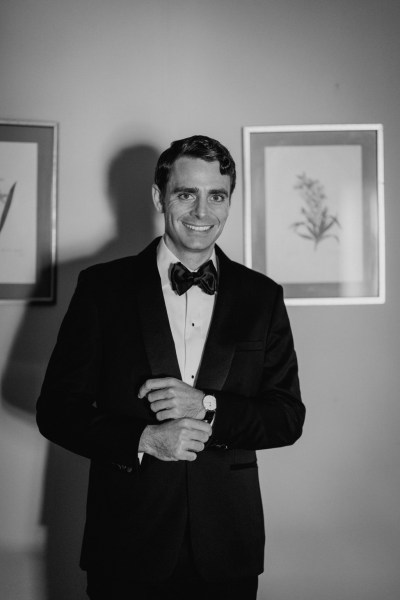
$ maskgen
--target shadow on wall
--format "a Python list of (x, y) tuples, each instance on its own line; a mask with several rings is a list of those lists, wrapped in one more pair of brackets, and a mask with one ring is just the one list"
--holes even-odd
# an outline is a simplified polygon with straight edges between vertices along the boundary
[[(124, 148), (111, 161), (108, 172), (108, 193), (118, 228), (117, 236), (96, 254), (58, 265), (57, 271), (58, 285), (58, 302), (51, 306), (33, 304), (28, 306), (13, 344), (2, 383), (2, 390), (6, 403), (5, 407), (23, 418), (27, 414), (33, 416), (43, 377), (59, 328), (75, 286), (79, 272), (90, 265), (111, 260), (141, 251), (155, 236), (154, 209), (151, 199), (151, 187), (155, 165), (160, 152), (149, 146), (142, 145)], [(86, 598), (85, 591), (86, 578), (79, 570), (78, 565), (84, 521), (89, 461), (52, 444), (49, 444), (45, 476), (41, 522), (46, 528), (46, 556), (47, 600), (78, 600)]]

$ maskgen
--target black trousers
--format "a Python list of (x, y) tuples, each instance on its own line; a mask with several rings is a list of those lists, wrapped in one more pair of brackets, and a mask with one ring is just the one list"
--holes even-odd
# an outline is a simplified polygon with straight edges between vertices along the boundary
[(209, 583), (201, 580), (177, 579), (171, 579), (159, 584), (144, 584), (105, 578), (103, 572), (100, 578), (95, 576), (92, 571), (88, 571), (88, 587), (87, 592), (90, 600), (256, 600), (257, 594), (258, 580), (257, 576), (247, 578), (215, 583)]
[(103, 566), (93, 567), (87, 570), (87, 594), (91, 600), (256, 600), (258, 585), (258, 577), (254, 576), (215, 583), (210, 583), (201, 578), (195, 568), (191, 553), (189, 540), (186, 538), (181, 551), (177, 565), (170, 578), (163, 582), (155, 584), (145, 583), (138, 583), (128, 572), (114, 571)]

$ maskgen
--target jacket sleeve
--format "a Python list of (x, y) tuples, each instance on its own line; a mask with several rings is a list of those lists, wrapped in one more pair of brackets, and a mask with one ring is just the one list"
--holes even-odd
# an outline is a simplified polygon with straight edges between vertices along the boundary
[(305, 407), (301, 399), (298, 375), (298, 367), (291, 329), (283, 297), (283, 288), (279, 285), (266, 338), (262, 374), (256, 395), (249, 397), (228, 391), (209, 391), (217, 397), (217, 409), (210, 445), (256, 450), (291, 445), (301, 436), (305, 415)]
[(101, 381), (100, 374), (103, 367), (103, 343), (97, 304), (84, 271), (79, 278), (77, 288), (61, 326), (56, 344), (48, 366), (37, 405), (37, 422), (40, 432), (51, 441), (73, 452), (92, 459), (99, 459), (129, 466), (137, 464), (137, 453), (140, 436), (147, 423), (145, 419), (108, 412), (97, 407)]

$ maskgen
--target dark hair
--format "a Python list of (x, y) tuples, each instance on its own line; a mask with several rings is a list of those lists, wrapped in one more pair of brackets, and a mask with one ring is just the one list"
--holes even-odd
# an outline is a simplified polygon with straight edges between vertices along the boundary
[(189, 156), (195, 158), (199, 158), (208, 162), (218, 161), (220, 165), (220, 174), (230, 176), (230, 193), (232, 194), (234, 190), (236, 182), (236, 175), (235, 162), (226, 147), (216, 140), (203, 135), (196, 135), (172, 142), (171, 146), (161, 154), (158, 160), (155, 171), (155, 182), (159, 189), (162, 197), (164, 196), (172, 167), (176, 160), (183, 156)]

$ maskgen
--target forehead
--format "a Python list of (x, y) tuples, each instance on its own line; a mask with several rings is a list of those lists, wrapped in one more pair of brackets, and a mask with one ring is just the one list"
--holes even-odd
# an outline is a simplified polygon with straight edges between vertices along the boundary
[(219, 161), (208, 162), (199, 158), (193, 158), (188, 156), (184, 156), (177, 159), (173, 165), (170, 173), (170, 177), (168, 183), (168, 188), (171, 190), (176, 187), (199, 187), (212, 189), (225, 188), (229, 193), (230, 187), (230, 179), (229, 175), (222, 175), (220, 172), (220, 166)]

